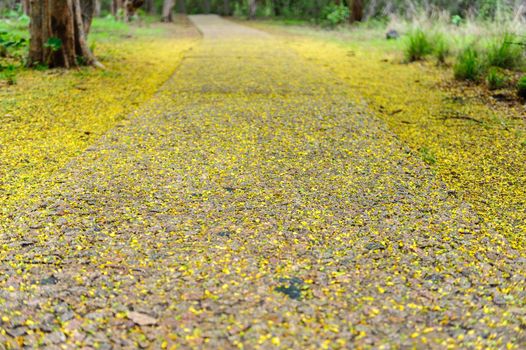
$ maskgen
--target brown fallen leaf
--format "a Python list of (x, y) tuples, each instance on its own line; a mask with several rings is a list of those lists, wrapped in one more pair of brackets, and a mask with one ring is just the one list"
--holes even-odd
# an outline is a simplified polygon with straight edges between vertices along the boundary
[(157, 323), (157, 319), (154, 318), (146, 314), (141, 313), (137, 312), (128, 312), (127, 317), (135, 323), (141, 326), (152, 325)]

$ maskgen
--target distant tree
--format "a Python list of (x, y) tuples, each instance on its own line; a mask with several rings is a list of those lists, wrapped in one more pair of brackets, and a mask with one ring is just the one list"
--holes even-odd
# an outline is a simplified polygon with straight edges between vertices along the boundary
[(252, 19), (255, 17), (257, 9), (257, 5), (256, 0), (248, 0), (248, 16), (251, 20)]
[(95, 0), (94, 16), (97, 17), (99, 17), (101, 14), (101, 9), (102, 3), (101, 5), (101, 0)]
[(22, 7), (24, 14), (29, 15), (30, 13), (30, 0), (23, 0), (22, 3)]
[(228, 0), (223, 0), (223, 15), (226, 16), (230, 16), (231, 12), (230, 7), (230, 1)]
[(350, 21), (353, 22), (362, 21), (363, 18), (364, 6), (363, 0), (347, 0), (350, 14)]
[(94, 16), (96, 14), (96, 10), (97, 6), (96, 4), (97, 0), (80, 0), (80, 12), (84, 29), (84, 32), (86, 36), (88, 35), (91, 28), (91, 24)]
[(124, 0), (123, 7), (125, 19), (126, 21), (130, 21), (133, 17), (138, 9), (144, 4), (144, 0)]
[(112, 0), (111, 6), (111, 10), (112, 14), (114, 17), (118, 17), (120, 10), (122, 13), (123, 4), (123, 0)]
[(175, 5), (175, 0), (164, 0), (163, 2), (162, 17), (162, 21), (165, 22), (172, 22), (173, 20), (173, 8)]
[(145, 11), (151, 14), (155, 14), (156, 13), (156, 9), (155, 2), (154, 0), (146, 0), (144, 6)]
[(184, 0), (177, 0), (177, 13), (184, 14), (186, 14), (186, 1)]

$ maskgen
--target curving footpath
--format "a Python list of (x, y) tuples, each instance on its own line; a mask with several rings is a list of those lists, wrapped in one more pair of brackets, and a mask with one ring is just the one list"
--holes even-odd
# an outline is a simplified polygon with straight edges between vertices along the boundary
[(93, 349), (179, 348), (234, 349), (273, 349), (410, 348), (517, 349), (526, 347), (525, 262), (498, 233), (491, 230), (471, 210), (469, 204), (459, 201), (373, 114), (349, 101), (352, 91), (336, 77), (300, 57), (273, 36), (212, 16), (191, 16), (204, 37), (200, 45), (188, 53), (176, 73), (134, 119), (110, 132), (56, 175), (11, 217), (8, 230), (1, 233), (0, 308), (0, 348)]

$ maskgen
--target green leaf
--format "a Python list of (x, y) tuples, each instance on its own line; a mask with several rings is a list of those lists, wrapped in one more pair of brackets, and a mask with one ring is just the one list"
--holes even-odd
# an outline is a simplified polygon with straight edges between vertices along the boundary
[(44, 47), (51, 49), (53, 51), (57, 51), (61, 49), (62, 45), (62, 41), (60, 38), (54, 37), (50, 37), (44, 45)]

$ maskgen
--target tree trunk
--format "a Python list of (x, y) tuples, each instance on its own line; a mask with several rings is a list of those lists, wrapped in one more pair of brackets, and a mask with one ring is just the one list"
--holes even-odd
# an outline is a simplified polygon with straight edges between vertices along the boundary
[(273, 11), (274, 15), (278, 17), (281, 16), (281, 15), (283, 11), (283, 7), (284, 7), (281, 1), (279, 0), (274, 0), (273, 2), (272, 0)]
[(320, 15), (322, 11), (324, 6), (324, 2), (321, 0), (316, 0), (315, 4), (316, 4), (314, 12), (315, 16), (316, 19), (320, 18)]
[[(31, 17), (30, 30), (31, 37), (28, 61), (29, 65), (45, 64), (51, 67), (62, 67), (69, 68), (76, 67), (81, 64), (98, 64), (88, 47), (86, 39), (85, 27), (89, 27), (83, 20), (90, 20), (92, 16), (86, 16), (83, 18), (81, 0), (30, 0)], [(82, 0), (83, 3), (92, 0)]]
[(113, 0), (112, 3), (112, 15), (117, 18), (120, 15), (119, 10), (121, 10), (123, 7), (123, 0)]
[(96, 17), (100, 17), (101, 15), (101, 0), (95, 0), (94, 15)]
[(152, 15), (154, 15), (156, 11), (156, 9), (155, 5), (154, 0), (146, 0), (145, 3), (145, 11)]
[(186, 7), (185, 0), (177, 0), (177, 13), (182, 14), (186, 14)]
[(164, 0), (163, 2), (162, 21), (165, 22), (172, 22), (173, 20), (173, 13), (174, 1), (176, 0)]
[(89, 33), (94, 15), (96, 11), (96, 4), (97, 0), (80, 0), (80, 6), (82, 18), (83, 27), (86, 37)]
[(23, 0), (22, 2), (23, 10), (24, 14), (28, 16), (30, 15), (30, 1), (28, 0)]
[(230, 4), (229, 0), (223, 0), (223, 15), (226, 16), (230, 16)]
[(137, 10), (144, 4), (144, 0), (124, 0), (123, 7), (124, 5), (124, 13), (125, 19), (126, 21), (130, 21), (134, 15), (135, 15)]
[(256, 0), (248, 0), (248, 15), (249, 19), (253, 19), (254, 18), (256, 14), (257, 6)]
[(210, 0), (204, 0), (203, 6), (204, 12), (205, 14), (209, 14), (210, 12), (211, 7), (210, 2)]
[(350, 13), (350, 17), (349, 18), (351, 23), (353, 22), (357, 22), (362, 21), (363, 17), (364, 6), (363, 5), (363, 0), (347, 0)]

